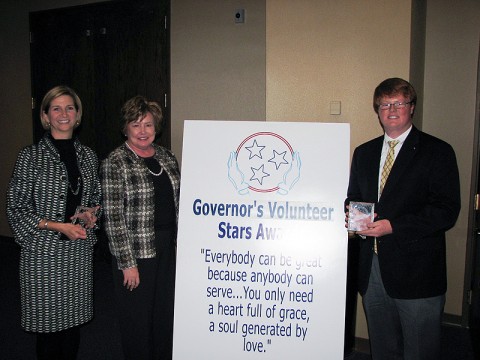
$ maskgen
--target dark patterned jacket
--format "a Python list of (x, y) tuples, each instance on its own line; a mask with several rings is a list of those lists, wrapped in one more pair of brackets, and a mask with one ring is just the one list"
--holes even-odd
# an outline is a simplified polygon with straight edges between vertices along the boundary
[[(154, 258), (156, 255), (154, 242), (155, 238), (154, 221), (155, 204), (153, 183), (150, 179), (148, 169), (142, 160), (123, 144), (109, 155), (102, 163), (100, 173), (102, 187), (104, 198), (105, 230), (109, 239), (109, 246), (112, 254), (116, 257), (119, 269), (137, 267), (136, 258)], [(167, 173), (172, 185), (177, 218), (178, 219), (179, 194), (180, 186), (180, 175), (177, 161), (174, 155), (168, 150), (153, 143), (155, 150), (155, 158)]]
[[(68, 186), (67, 171), (55, 147), (50, 140), (50, 136), (46, 134), (38, 143), (25, 147), (20, 151), (7, 192), (7, 216), (14, 235), (15, 241), (26, 250), (55, 255), (58, 249), (67, 246), (66, 242), (60, 239), (61, 233), (52, 231), (45, 231), (37, 227), (42, 218), (63, 223), (65, 214)], [(75, 140), (74, 144), (76, 152), (79, 170), (82, 178), (82, 205), (89, 207), (101, 204), (101, 188), (98, 176), (98, 160), (96, 154), (89, 148)], [(94, 230), (88, 230), (86, 242), (90, 242), (92, 248), (96, 240)]]

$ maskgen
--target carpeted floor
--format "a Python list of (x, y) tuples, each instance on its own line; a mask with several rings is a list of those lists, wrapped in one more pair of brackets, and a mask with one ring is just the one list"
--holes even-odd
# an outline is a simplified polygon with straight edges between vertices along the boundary
[[(0, 272), (2, 279), (0, 283), (0, 312), (1, 316), (0, 323), (0, 360), (31, 360), (35, 358), (35, 336), (20, 329), (20, 311), (18, 275), (19, 248), (11, 239), (0, 237)], [(82, 340), (78, 360), (123, 360), (118, 331), (114, 313), (114, 306), (112, 297), (112, 283), (110, 266), (100, 250), (96, 256), (95, 269), (95, 319), (82, 328)], [(475, 360), (468, 330), (456, 327), (444, 327), (443, 338), (442, 360)], [(366, 353), (354, 352), (345, 359), (352, 360), (369, 360), (372, 358)], [(188, 360), (199, 360), (197, 359), (184, 359)]]

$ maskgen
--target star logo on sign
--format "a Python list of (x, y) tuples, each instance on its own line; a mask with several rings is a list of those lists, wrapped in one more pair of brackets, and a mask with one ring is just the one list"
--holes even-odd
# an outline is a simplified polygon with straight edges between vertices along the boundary
[(300, 179), (300, 171), (302, 166), (299, 153), (293, 149), (289, 142), (279, 134), (272, 132), (256, 132), (245, 137), (237, 147), (235, 151), (230, 152), (227, 164), (227, 173), (228, 179), (233, 185), (238, 194), (243, 195), (247, 195), (251, 191), (262, 193), (276, 192), (281, 195), (287, 195)]
[(256, 140), (254, 140), (253, 145), (249, 147), (245, 147), (245, 149), (246, 149), (250, 152), (249, 159), (252, 159), (253, 157), (257, 157), (261, 159), (262, 159), (261, 152), (265, 147), (265, 146), (259, 146)]
[(276, 167), (277, 171), (282, 164), (287, 164), (288, 166), (288, 163), (285, 158), (286, 152), (286, 151), (279, 153), (275, 150), (273, 150), (273, 158), (272, 158), (267, 161), (274, 163)]
[(264, 170), (264, 165), (263, 165), (256, 169), (252, 167), (251, 169), (253, 173), (252, 177), (250, 178), (251, 182), (253, 180), (257, 180), (261, 186), (263, 182), (263, 178), (270, 176), (270, 174), (266, 173)]

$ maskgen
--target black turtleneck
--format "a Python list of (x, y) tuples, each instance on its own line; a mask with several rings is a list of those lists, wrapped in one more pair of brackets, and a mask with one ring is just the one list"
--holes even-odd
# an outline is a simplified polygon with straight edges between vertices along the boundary
[(67, 200), (65, 216), (64, 222), (70, 222), (70, 218), (75, 212), (77, 206), (81, 204), (82, 188), (82, 184), (81, 177), (77, 162), (77, 158), (74, 143), (74, 139), (55, 139), (51, 136), (50, 139), (60, 155), (60, 159), (64, 164), (66, 168), (69, 186), (67, 193)]

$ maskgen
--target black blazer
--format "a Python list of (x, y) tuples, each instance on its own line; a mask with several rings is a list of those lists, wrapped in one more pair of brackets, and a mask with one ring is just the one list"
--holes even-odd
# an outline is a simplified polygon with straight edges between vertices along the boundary
[[(455, 154), (451, 146), (444, 141), (422, 132), (413, 127), (398, 154), (380, 199), (377, 202), (379, 167), (384, 136), (379, 137), (361, 145), (355, 149), (352, 161), (346, 204), (350, 201), (363, 201), (375, 203), (375, 211), (378, 215), (377, 219), (389, 219), (394, 233), (378, 238), (378, 254), (383, 283), (388, 295), (394, 298), (411, 299), (437, 296), (445, 293), (447, 289), (445, 232), (455, 224), (460, 210), (460, 194), (459, 177)], [(358, 237), (360, 244), (358, 278), (359, 291), (362, 295), (367, 291), (373, 253), (373, 238), (362, 239)]]

